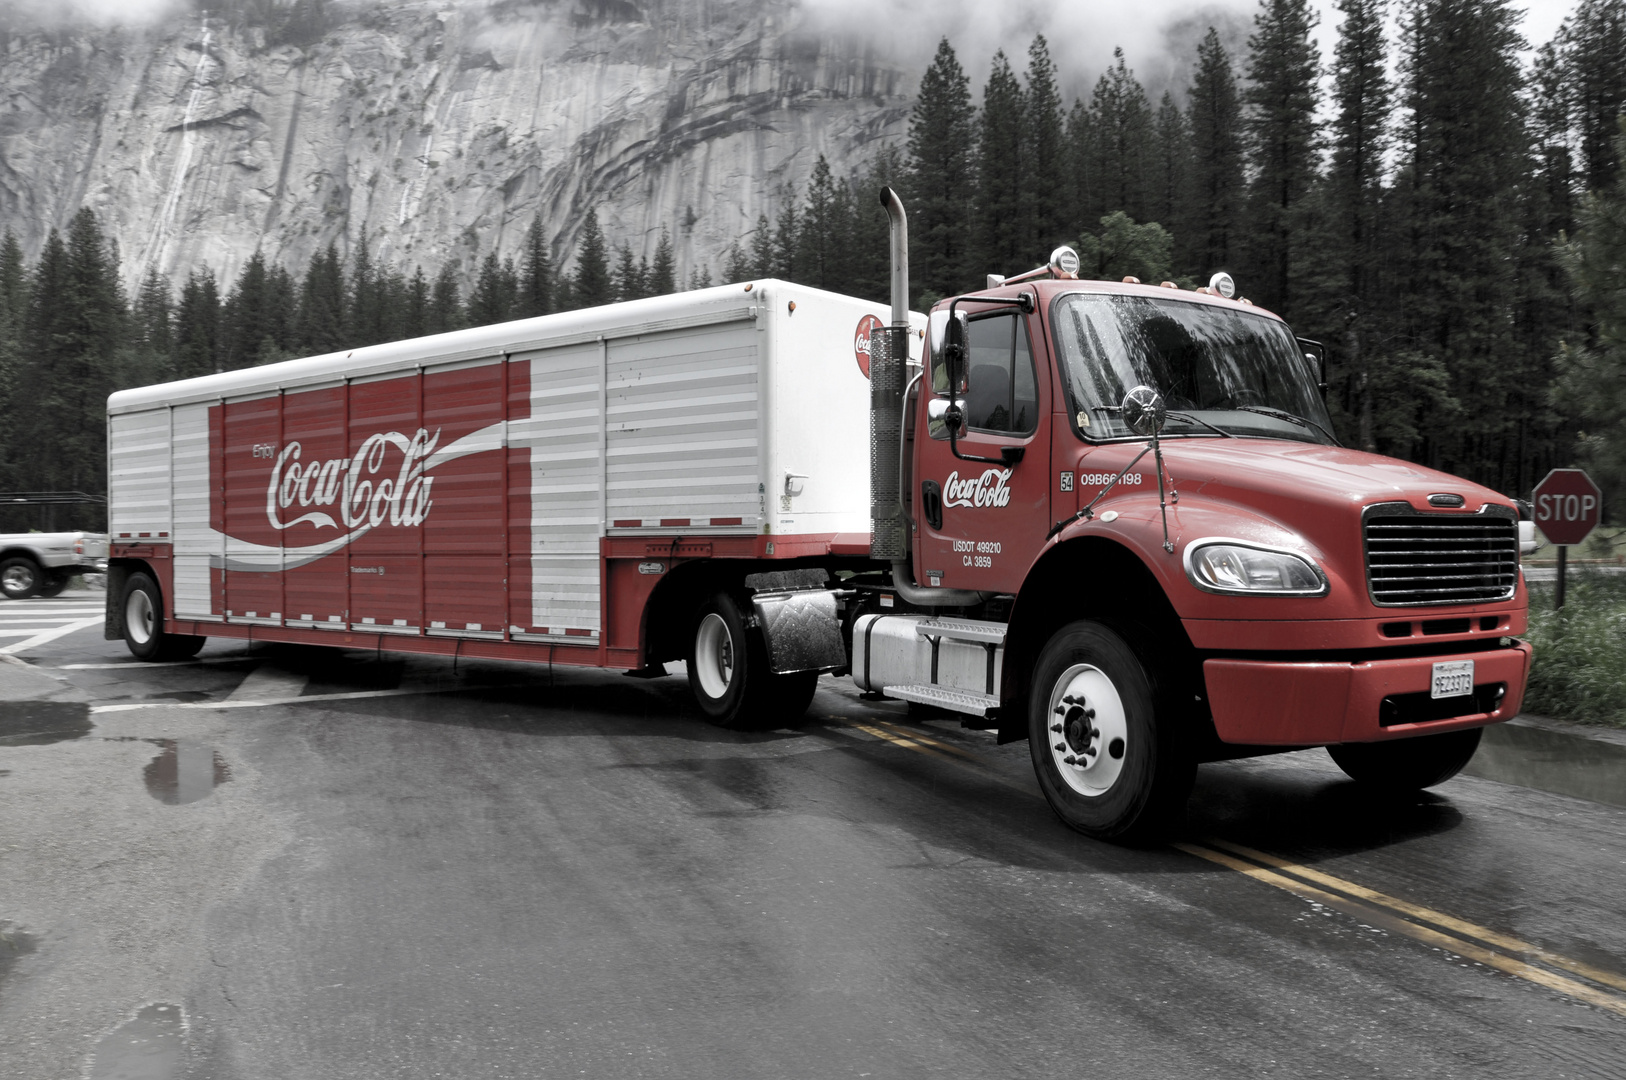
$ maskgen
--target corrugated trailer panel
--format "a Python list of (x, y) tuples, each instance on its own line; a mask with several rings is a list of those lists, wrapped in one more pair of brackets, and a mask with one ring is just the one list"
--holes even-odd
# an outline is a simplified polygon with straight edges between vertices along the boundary
[(510, 446), (526, 450), (529, 480), (528, 555), (530, 592), (524, 605), (515, 603), (510, 617), (520, 632), (543, 635), (574, 630), (592, 633), (600, 630), (599, 538), (603, 530), (603, 483), (602, 428), (604, 346), (598, 341), (518, 355), (513, 362), (524, 366), (529, 385), (528, 416), (510, 421)]
[[(210, 406), (203, 402), (161, 410), (172, 415), (173, 440), (171, 464), (173, 492), (172, 566), (175, 615), (203, 621), (220, 619), (221, 611), (213, 606), (212, 570), (223, 554), (222, 536), (211, 527), (211, 489)], [(110, 488), (114, 506), (122, 500), (122, 489), (116, 483)]]
[[(430, 634), (447, 635), (459, 632), (500, 636), (506, 617), (506, 516), (504, 467), (505, 367), (500, 357), (425, 372), (423, 395), (423, 427), (435, 444), (425, 463), (434, 462), (433, 472), (425, 472), (422, 483), (429, 486), (422, 526), (424, 618)], [(436, 454), (478, 447), (475, 451), (438, 461)]]
[(286, 623), (334, 630), (344, 630), (347, 620), (347, 566), (345, 560), (298, 550), (323, 536), (335, 537), (342, 523), (337, 508), (350, 458), (346, 437), (347, 387), (342, 384), (284, 394), (282, 403), (285, 443), (279, 454), (286, 453), (278, 491), (278, 520), (288, 526), (282, 534), (289, 538), (284, 556), (284, 615)]
[(170, 473), (170, 410), (164, 408), (144, 412), (111, 416), (109, 424), (110, 446), (117, 447), (117, 453), (109, 454), (109, 487), (119, 490), (121, 497), (109, 512), (109, 532), (114, 538), (168, 537), (172, 529)]
[(608, 386), (608, 515), (611, 527), (712, 528), (719, 518), (755, 529), (759, 517), (761, 474), (760, 446), (762, 339), (755, 319), (654, 333), (610, 342)]

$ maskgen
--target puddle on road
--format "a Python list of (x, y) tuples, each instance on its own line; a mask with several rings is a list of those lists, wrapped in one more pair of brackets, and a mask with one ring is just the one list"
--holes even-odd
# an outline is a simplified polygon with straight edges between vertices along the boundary
[(1626, 747), (1534, 726), (1499, 724), (1486, 727), (1480, 747), (1464, 774), (1617, 806), (1626, 806)]
[(179, 805), (198, 801), (210, 795), (216, 786), (230, 779), (230, 770), (224, 758), (209, 745), (188, 740), (169, 740), (155, 740), (164, 750), (144, 768), (144, 778), (148, 792), (164, 804)]
[(0, 979), (4, 978), (21, 957), (35, 951), (36, 943), (34, 936), (22, 931), (12, 923), (0, 921)]
[(0, 702), (0, 746), (42, 745), (81, 738), (95, 727), (89, 716), (89, 704), (74, 702), (24, 701), (20, 702)]
[(172, 1004), (156, 1003), (143, 1008), (132, 1018), (99, 1040), (91, 1056), (90, 1080), (173, 1080), (181, 1075), (184, 1064), (184, 1015), (180, 1007)]

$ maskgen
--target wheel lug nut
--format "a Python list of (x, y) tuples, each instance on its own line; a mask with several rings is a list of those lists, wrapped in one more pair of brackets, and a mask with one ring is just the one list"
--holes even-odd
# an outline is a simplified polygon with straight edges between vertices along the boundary
[(1050, 731), (1054, 733), (1060, 733), (1064, 730), (1062, 724), (1055, 724), (1050, 727)]

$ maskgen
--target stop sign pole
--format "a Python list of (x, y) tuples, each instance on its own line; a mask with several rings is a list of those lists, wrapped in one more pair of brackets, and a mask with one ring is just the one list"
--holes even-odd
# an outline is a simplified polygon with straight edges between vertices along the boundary
[(1549, 541), (1558, 547), (1555, 608), (1562, 608), (1565, 601), (1568, 547), (1582, 542), (1601, 521), (1602, 502), (1601, 491), (1582, 469), (1562, 468), (1553, 470), (1533, 489), (1532, 500), (1535, 522)]

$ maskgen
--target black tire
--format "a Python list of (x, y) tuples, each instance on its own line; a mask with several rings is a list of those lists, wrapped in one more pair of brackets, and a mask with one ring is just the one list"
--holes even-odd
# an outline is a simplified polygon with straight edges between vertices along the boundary
[(1481, 741), (1482, 727), (1382, 742), (1341, 744), (1326, 747), (1334, 762), (1352, 779), (1364, 784), (1393, 791), (1413, 791), (1437, 785), (1455, 776), (1473, 757)]
[(121, 601), (122, 620), (126, 644), (132, 654), (143, 661), (160, 661), (185, 659), (197, 654), (206, 642), (206, 637), (168, 633), (163, 630), (163, 608), (161, 592), (155, 580), (144, 572), (134, 572), (127, 578)]
[(1042, 791), (1055, 813), (1070, 827), (1094, 838), (1130, 843), (1159, 839), (1180, 820), (1195, 777), (1195, 759), (1179, 740), (1176, 719), (1159, 709), (1154, 674), (1122, 636), (1101, 623), (1082, 621), (1064, 627), (1052, 637), (1038, 658), (1029, 699), (1029, 750)]
[(794, 725), (803, 717), (817, 687), (818, 672), (774, 673), (769, 669), (766, 648), (759, 631), (746, 625), (738, 603), (727, 593), (718, 593), (700, 607), (693, 625), (687, 657), (690, 689), (700, 710), (711, 723), (733, 730), (763, 730)]
[(59, 574), (50, 578), (36, 591), (35, 596), (42, 598), (51, 598), (60, 595), (66, 588), (71, 579), (71, 575)]
[(41, 568), (34, 560), (24, 556), (14, 556), (0, 562), (0, 592), (10, 599), (23, 599), (36, 595), (47, 579)]

